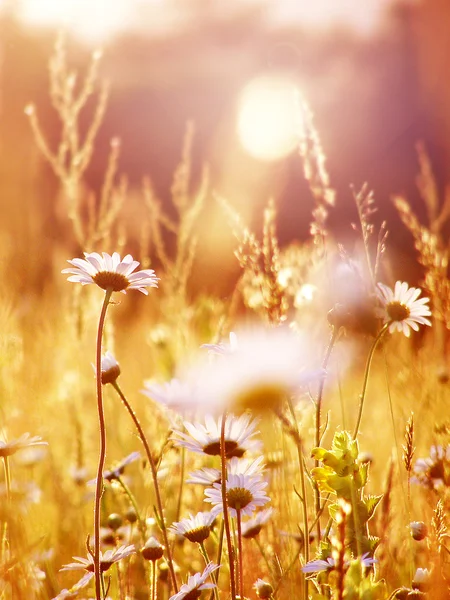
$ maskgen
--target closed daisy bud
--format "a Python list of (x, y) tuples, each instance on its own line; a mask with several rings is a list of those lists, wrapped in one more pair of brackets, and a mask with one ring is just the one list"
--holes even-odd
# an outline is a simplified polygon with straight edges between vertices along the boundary
[(114, 531), (115, 531), (121, 527), (123, 520), (120, 514), (114, 513), (113, 513), (109, 515), (107, 520), (109, 528), (110, 528)]
[(110, 383), (114, 383), (119, 376), (121, 372), (120, 367), (118, 363), (114, 357), (111, 352), (107, 351), (102, 357), (101, 362), (101, 381), (103, 385)]
[(424, 522), (411, 522), (409, 526), (411, 535), (414, 540), (420, 541), (427, 537), (428, 533), (428, 529)]
[(164, 546), (158, 542), (156, 538), (152, 536), (147, 541), (145, 545), (141, 550), (141, 554), (145, 560), (156, 561), (162, 557), (164, 552)]
[(257, 596), (263, 600), (267, 600), (271, 598), (274, 590), (271, 584), (261, 579), (257, 579), (253, 586), (256, 591)]
[(429, 586), (430, 573), (427, 568), (418, 568), (414, 576), (412, 583), (412, 588), (419, 591), (423, 592), (427, 590)]

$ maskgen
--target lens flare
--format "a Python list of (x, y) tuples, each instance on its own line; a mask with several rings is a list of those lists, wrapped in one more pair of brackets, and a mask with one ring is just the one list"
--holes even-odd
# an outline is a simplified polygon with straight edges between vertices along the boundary
[(292, 152), (297, 146), (301, 129), (301, 114), (299, 100), (299, 89), (293, 80), (285, 76), (271, 76), (259, 77), (249, 83), (242, 92), (239, 105), (237, 129), (240, 141), (247, 152), (257, 159), (268, 162), (282, 159)]

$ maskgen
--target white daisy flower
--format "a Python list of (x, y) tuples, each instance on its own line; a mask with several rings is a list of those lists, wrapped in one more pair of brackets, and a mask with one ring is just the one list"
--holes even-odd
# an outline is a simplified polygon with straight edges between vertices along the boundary
[[(256, 459), (233, 457), (231, 460), (227, 461), (227, 474), (234, 474), (253, 475), (262, 474), (264, 467), (263, 463), (264, 457), (262, 455)], [(221, 479), (221, 471), (218, 469), (205, 467), (189, 473), (189, 479), (185, 480), (188, 483), (198, 484), (211, 486), (214, 483), (220, 483)]]
[(210, 486), (214, 483), (220, 483), (221, 479), (221, 472), (219, 469), (204, 467), (191, 472), (188, 475), (189, 479), (186, 480), (186, 483), (205, 485)]
[[(185, 447), (191, 451), (212, 456), (220, 456), (220, 445), (222, 417), (215, 419), (210, 415), (205, 415), (205, 425), (198, 423), (191, 423), (184, 420), (184, 426), (188, 433), (174, 430), (171, 438), (177, 446)], [(255, 451), (260, 450), (262, 444), (260, 441), (252, 439), (258, 432), (255, 429), (259, 420), (253, 418), (249, 413), (245, 413), (238, 417), (231, 415), (226, 418), (225, 429), (225, 448), (227, 458), (236, 457), (242, 457), (246, 451), (252, 450)]]
[[(100, 551), (100, 568), (101, 572), (105, 572), (115, 563), (135, 553), (135, 549), (134, 545), (123, 545), (118, 548), (110, 549), (104, 553)], [(81, 569), (94, 573), (94, 558), (89, 553), (88, 558), (77, 557), (73, 557), (77, 562), (66, 564), (59, 571), (77, 570)]]
[(250, 539), (256, 537), (260, 532), (263, 526), (268, 522), (271, 517), (273, 513), (273, 508), (270, 507), (259, 512), (254, 515), (247, 521), (242, 523), (242, 537)]
[(166, 408), (173, 410), (182, 414), (187, 412), (191, 412), (195, 410), (197, 403), (194, 386), (175, 378), (162, 384), (155, 383), (148, 380), (144, 382), (144, 388), (140, 392), (152, 400), (160, 404)]
[(79, 596), (79, 592), (83, 589), (86, 588), (89, 583), (94, 576), (94, 572), (86, 572), (80, 580), (69, 589), (65, 588), (56, 596), (51, 600), (65, 600), (75, 598)]
[[(256, 507), (265, 505), (270, 499), (264, 491), (268, 484), (259, 476), (235, 475), (229, 475), (226, 484), (227, 503), (231, 516), (236, 516), (238, 509), (242, 515), (251, 516)], [(223, 511), (221, 483), (214, 483), (212, 488), (205, 489), (205, 502), (210, 502), (213, 506), (211, 512), (216, 515)]]
[(148, 295), (147, 287), (158, 287), (159, 278), (156, 277), (154, 270), (150, 269), (133, 272), (141, 264), (137, 261), (133, 260), (132, 256), (128, 254), (122, 260), (116, 251), (111, 256), (105, 252), (101, 254), (95, 252), (91, 253), (84, 253), (85, 259), (75, 258), (68, 261), (73, 267), (65, 269), (61, 272), (70, 274), (68, 281), (80, 283), (83, 285), (90, 284), (95, 284), (105, 290), (109, 290), (126, 293), (126, 289), (135, 289), (147, 295)]
[(30, 433), (25, 433), (16, 439), (8, 442), (0, 440), (0, 458), (8, 457), (14, 454), (20, 450), (28, 448), (37, 446), (48, 445), (40, 436), (36, 436), (30, 437)]
[(200, 512), (194, 516), (190, 513), (190, 517), (175, 523), (168, 529), (173, 533), (177, 535), (183, 536), (190, 541), (193, 542), (201, 543), (209, 537), (212, 525), (217, 516), (210, 512)]
[(311, 380), (323, 375), (323, 371), (311, 373), (304, 370), (307, 364), (311, 364), (312, 353), (310, 341), (288, 328), (282, 327), (274, 329), (260, 328), (251, 331), (244, 331), (237, 334), (239, 342), (232, 352), (225, 352), (217, 360), (211, 361), (209, 356), (200, 357), (197, 363), (188, 367), (186, 379), (197, 382), (197, 407), (205, 412), (220, 413), (227, 409), (232, 411), (234, 406), (240, 410), (248, 408), (254, 410), (262, 410), (276, 407), (287, 398), (297, 394)]
[(383, 317), (385, 323), (390, 323), (389, 332), (392, 333), (396, 331), (403, 332), (406, 337), (409, 337), (411, 329), (418, 331), (420, 325), (427, 325), (432, 326), (430, 320), (426, 317), (431, 316), (431, 311), (427, 305), (429, 298), (419, 298), (421, 292), (421, 288), (409, 288), (406, 282), (397, 281), (393, 290), (382, 283), (378, 283), (378, 296), (383, 305)]
[(178, 593), (171, 596), (169, 600), (192, 600), (197, 599), (200, 595), (201, 590), (214, 588), (217, 586), (213, 583), (205, 583), (207, 579), (219, 566), (211, 562), (206, 567), (202, 573), (197, 573), (193, 576), (189, 576), (187, 583), (182, 585)]

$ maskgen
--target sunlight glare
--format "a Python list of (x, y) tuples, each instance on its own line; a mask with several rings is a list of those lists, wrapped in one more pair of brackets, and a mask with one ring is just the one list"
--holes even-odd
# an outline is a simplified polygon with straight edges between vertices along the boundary
[(294, 81), (287, 77), (278, 75), (259, 77), (249, 83), (244, 90), (240, 99), (237, 128), (240, 141), (247, 152), (255, 158), (264, 161), (275, 161), (287, 156), (295, 149), (298, 143), (301, 124), (300, 119), (300, 112), (298, 100), (299, 90)]
[(72, 30), (81, 37), (95, 41), (101, 41), (124, 28), (131, 15), (134, 3), (121, 0), (22, 0), (20, 13), (23, 20), (31, 25), (44, 26), (65, 26)]

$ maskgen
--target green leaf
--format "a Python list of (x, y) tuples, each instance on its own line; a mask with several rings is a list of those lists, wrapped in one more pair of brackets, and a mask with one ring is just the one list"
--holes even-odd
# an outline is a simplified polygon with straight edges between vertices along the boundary
[(377, 496), (373, 495), (370, 495), (365, 498), (364, 503), (367, 509), (368, 515), (367, 521), (368, 520), (373, 516), (373, 515), (378, 505), (382, 499), (383, 498), (383, 494)]

